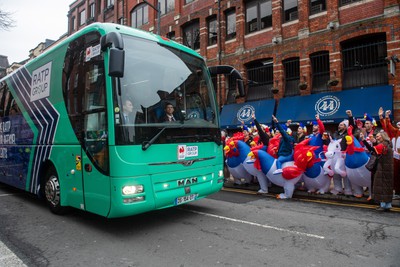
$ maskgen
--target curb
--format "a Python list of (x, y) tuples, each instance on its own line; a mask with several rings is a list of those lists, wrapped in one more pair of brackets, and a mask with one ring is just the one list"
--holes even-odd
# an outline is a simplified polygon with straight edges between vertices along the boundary
[[(365, 195), (361, 198), (357, 198), (353, 196), (343, 195), (335, 195), (330, 193), (326, 193), (322, 195), (321, 194), (309, 193), (306, 191), (299, 190), (295, 190), (293, 194), (293, 198), (314, 199), (329, 200), (333, 200), (339, 202), (356, 203), (360, 203), (370, 205), (378, 205), (373, 201), (368, 201)], [(230, 178), (226, 178), (224, 184), (224, 188), (233, 188), (242, 190), (246, 190), (256, 192), (260, 189), (258, 184), (240, 185), (234, 185), (233, 181), (230, 181)], [(283, 188), (276, 185), (272, 184), (272, 186), (268, 188), (268, 195), (274, 194), (278, 194), (283, 192)], [(393, 207), (400, 207), (400, 199), (395, 199), (391, 202)]]

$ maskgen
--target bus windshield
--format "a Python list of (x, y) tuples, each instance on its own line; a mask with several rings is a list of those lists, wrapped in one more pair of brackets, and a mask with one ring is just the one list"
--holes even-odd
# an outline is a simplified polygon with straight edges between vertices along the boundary
[(156, 144), (167, 143), (198, 142), (210, 141), (219, 142), (219, 127), (216, 115), (216, 106), (212, 83), (204, 61), (199, 58), (173, 48), (161, 45), (155, 42), (129, 36), (123, 34), (125, 51), (125, 66), (124, 77), (116, 81), (114, 91), (114, 103), (116, 135), (116, 144), (120, 145), (145, 144), (149, 142)]

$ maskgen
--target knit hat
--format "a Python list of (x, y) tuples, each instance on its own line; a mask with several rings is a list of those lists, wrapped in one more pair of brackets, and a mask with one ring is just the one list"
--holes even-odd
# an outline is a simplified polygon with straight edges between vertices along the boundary
[(349, 125), (349, 121), (346, 119), (341, 122), (342, 123), (346, 126), (346, 129)]
[(282, 124), (282, 128), (290, 135), (292, 134), (292, 130), (290, 129), (291, 128), (286, 125), (286, 124)]
[(300, 122), (299, 124), (299, 128), (302, 128), (305, 133), (307, 132), (307, 128), (304, 124)]
[(368, 114), (366, 112), (364, 115), (364, 119), (367, 121), (369, 121), (375, 126), (377, 126), (376, 120)]

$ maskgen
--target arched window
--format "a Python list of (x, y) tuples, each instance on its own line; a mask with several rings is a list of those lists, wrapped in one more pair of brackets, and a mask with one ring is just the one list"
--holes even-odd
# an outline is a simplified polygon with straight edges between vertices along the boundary
[(300, 64), (299, 57), (294, 57), (284, 60), (282, 63), (284, 68), (285, 80), (285, 97), (290, 96), (295, 96), (300, 94), (300, 92), (298, 86), (300, 79)]
[(327, 85), (327, 83), (330, 78), (330, 68), (329, 55), (329, 51), (320, 51), (310, 55), (311, 66), (312, 88), (312, 93), (319, 93), (329, 91), (329, 89)]
[(273, 86), (273, 58), (265, 58), (267, 59), (260, 60), (246, 64), (247, 71), (248, 83), (247, 101), (257, 100), (264, 99), (272, 99), (273, 95), (271, 89)]
[(355, 87), (362, 87), (384, 85), (388, 85), (388, 71), (386, 59), (387, 55), (386, 33), (382, 32), (377, 34), (365, 35), (341, 42), (342, 64), (343, 71), (342, 84), (343, 89), (351, 89)]

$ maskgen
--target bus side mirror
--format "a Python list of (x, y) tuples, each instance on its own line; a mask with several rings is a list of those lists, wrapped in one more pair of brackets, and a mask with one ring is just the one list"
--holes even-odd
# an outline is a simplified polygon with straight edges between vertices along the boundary
[(124, 66), (125, 52), (124, 50), (120, 50), (116, 48), (110, 48), (109, 61), (109, 72), (108, 74), (112, 77), (117, 77), (122, 78), (124, 75)]
[(123, 40), (121, 34), (117, 32), (111, 32), (101, 37), (100, 41), (101, 49), (102, 51), (106, 51), (109, 47), (109, 75), (113, 77), (117, 77), (122, 78), (124, 75), (124, 61), (125, 57)]
[(244, 84), (243, 79), (239, 71), (234, 68), (234, 67), (227, 65), (219, 65), (217, 66), (211, 66), (208, 68), (211, 75), (225, 74), (229, 74), (236, 79), (238, 88), (239, 96), (241, 97), (245, 96)]

